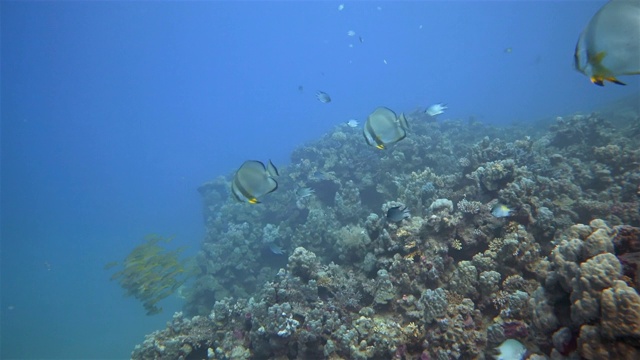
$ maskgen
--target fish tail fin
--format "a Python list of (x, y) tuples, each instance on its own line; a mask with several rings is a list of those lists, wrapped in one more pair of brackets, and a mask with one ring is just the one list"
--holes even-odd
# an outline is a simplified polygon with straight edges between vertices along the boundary
[(591, 79), (592, 83), (599, 86), (604, 86), (604, 82), (605, 80), (619, 85), (626, 85), (626, 83), (620, 81), (616, 78), (612, 76), (607, 77), (597, 76), (592, 76)]
[(615, 83), (619, 85), (626, 85), (626, 84), (618, 80), (614, 77), (610, 77), (610, 78), (605, 79), (613, 83)]

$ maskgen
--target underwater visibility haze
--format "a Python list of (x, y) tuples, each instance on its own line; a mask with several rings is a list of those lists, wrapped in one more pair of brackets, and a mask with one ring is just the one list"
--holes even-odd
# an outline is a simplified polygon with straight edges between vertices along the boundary
[(0, 359), (491, 359), (604, 359), (632, 359), (640, 357), (640, 88), (638, 38), (640, 1), (486, 1), (343, 2), (319, 1), (93, 2), (0, 2), (1, 100)]

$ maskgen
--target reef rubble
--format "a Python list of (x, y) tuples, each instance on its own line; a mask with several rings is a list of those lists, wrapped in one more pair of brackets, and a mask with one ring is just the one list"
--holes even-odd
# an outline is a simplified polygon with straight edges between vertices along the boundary
[[(517, 340), (527, 348), (527, 359), (640, 359), (640, 137), (632, 131), (640, 120), (640, 114), (630, 118), (628, 110), (621, 119), (615, 113), (560, 116), (544, 126), (520, 124), (499, 128), (472, 121), (431, 121), (418, 111), (408, 116), (412, 128), (406, 139), (383, 151), (367, 147), (359, 131), (342, 124), (319, 140), (297, 148), (291, 155), (291, 165), (280, 169), (279, 189), (260, 205), (241, 204), (229, 199), (229, 177), (220, 177), (200, 187), (207, 233), (197, 258), (200, 272), (188, 291), (184, 310), (133, 350), (132, 359), (492, 359), (507, 339)], [(411, 215), (399, 222), (386, 221), (387, 210), (396, 206), (406, 207)], [(501, 203), (513, 210), (508, 217), (494, 217), (490, 209)], [(295, 188), (313, 188), (314, 192), (297, 199)], [(269, 251), (273, 243), (285, 254)]]

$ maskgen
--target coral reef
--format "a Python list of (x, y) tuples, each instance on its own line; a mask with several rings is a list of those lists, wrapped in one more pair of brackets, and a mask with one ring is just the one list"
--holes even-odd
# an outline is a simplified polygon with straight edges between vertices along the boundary
[[(539, 124), (494, 128), (472, 121), (431, 121), (418, 111), (410, 115), (411, 131), (405, 139), (383, 151), (369, 148), (358, 133), (343, 124), (315, 142), (297, 148), (291, 155), (291, 165), (280, 169), (279, 189), (263, 204), (252, 206), (229, 201), (228, 178), (221, 177), (201, 186), (207, 232), (197, 259), (200, 272), (188, 292), (184, 313), (177, 314), (165, 329), (152, 334), (132, 352), (132, 359), (321, 359), (487, 359), (511, 349), (520, 357), (525, 347), (528, 359), (609, 359), (640, 358), (640, 275), (640, 139), (627, 129), (639, 117), (594, 114), (557, 117), (547, 128)], [(397, 205), (410, 211), (399, 221), (388, 221), (386, 212)], [(490, 210), (498, 203), (513, 209), (507, 217), (494, 217)], [(294, 190), (310, 188), (301, 198)]]
[[(614, 253), (614, 240), (619, 232), (608, 227), (604, 221), (597, 219), (587, 225), (575, 225), (566, 230), (551, 253), (549, 266), (544, 280), (536, 291), (530, 305), (535, 308), (533, 316), (535, 330), (543, 335), (554, 332), (551, 345), (555, 352), (566, 356), (575, 350), (582, 358), (591, 359), (618, 358), (635, 358), (640, 355), (640, 297), (635, 289), (622, 280), (631, 281), (623, 276), (621, 262)], [(630, 229), (626, 226), (624, 232)]]

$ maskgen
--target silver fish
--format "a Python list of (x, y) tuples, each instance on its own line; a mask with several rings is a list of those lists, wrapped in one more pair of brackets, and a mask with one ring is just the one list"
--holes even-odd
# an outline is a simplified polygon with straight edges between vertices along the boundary
[(312, 189), (308, 187), (304, 187), (302, 188), (298, 188), (295, 192), (296, 198), (298, 199), (302, 199), (311, 196), (315, 191)]
[(378, 107), (374, 112), (370, 114), (363, 128), (363, 134), (367, 143), (380, 149), (385, 149), (387, 145), (395, 143), (405, 138), (409, 125), (403, 113), (398, 116), (391, 110), (385, 107)]
[(261, 161), (249, 160), (244, 162), (242, 166), (237, 170), (232, 181), (231, 191), (236, 200), (253, 204), (259, 203), (258, 198), (277, 190), (278, 184), (274, 177), (278, 176), (278, 170), (270, 160), (266, 167)]
[(269, 245), (269, 249), (273, 254), (278, 255), (283, 255), (285, 252), (281, 247), (274, 243), (270, 243)]
[(327, 103), (331, 102), (331, 97), (325, 92), (321, 91), (317, 91), (316, 93), (316, 97), (319, 101), (323, 103)]
[(443, 111), (449, 108), (444, 104), (440, 103), (439, 104), (435, 104), (428, 107), (425, 112), (430, 116), (436, 116), (441, 114), (445, 112)]
[(604, 86), (604, 80), (623, 85), (625, 84), (616, 78), (621, 75), (640, 75), (640, 1), (608, 1), (592, 18), (579, 37), (574, 54), (574, 64), (576, 69), (590, 78), (593, 84)]

